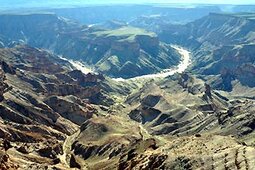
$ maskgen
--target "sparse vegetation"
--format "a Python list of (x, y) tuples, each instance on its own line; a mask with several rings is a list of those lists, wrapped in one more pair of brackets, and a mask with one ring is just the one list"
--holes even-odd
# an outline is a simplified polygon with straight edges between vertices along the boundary
[(119, 37), (119, 41), (129, 41), (133, 42), (135, 39), (137, 35), (144, 35), (154, 37), (156, 37), (156, 34), (152, 32), (147, 31), (143, 29), (129, 26), (127, 27), (122, 27), (118, 29), (113, 30), (101, 31), (95, 32), (94, 34), (98, 36), (115, 37)]

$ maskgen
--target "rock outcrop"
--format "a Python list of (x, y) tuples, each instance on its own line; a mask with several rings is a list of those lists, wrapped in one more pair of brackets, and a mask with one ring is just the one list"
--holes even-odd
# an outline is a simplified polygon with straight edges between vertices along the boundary
[(56, 56), (47, 52), (47, 51), (26, 46), (18, 46), (11, 48), (0, 49), (0, 60), (2, 64), (0, 71), (0, 141), (8, 141), (11, 147), (5, 147), (2, 161), (0, 165), (2, 169), (18, 168), (25, 169), (41, 168), (45, 166), (51, 168), (62, 167), (66, 166), (61, 157), (63, 154), (63, 143), (67, 136), (72, 134), (79, 129), (79, 126), (85, 121), (93, 117), (99, 111), (96, 107), (92, 105), (93, 101), (110, 105), (107, 101), (109, 101), (103, 92), (100, 83), (106, 79), (101, 75), (95, 75), (91, 74), (85, 75), (79, 71), (72, 69), (72, 65), (67, 61), (63, 60)]
[(5, 91), (7, 85), (4, 83), (5, 79), (5, 75), (2, 69), (0, 69), (0, 100), (1, 102), (4, 98), (3, 95)]

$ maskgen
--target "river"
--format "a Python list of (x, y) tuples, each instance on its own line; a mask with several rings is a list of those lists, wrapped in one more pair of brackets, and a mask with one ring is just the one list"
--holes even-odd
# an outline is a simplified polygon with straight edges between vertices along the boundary
[(174, 67), (170, 69), (166, 69), (158, 73), (145, 75), (135, 77), (127, 79), (119, 78), (113, 78), (113, 80), (120, 81), (133, 80), (146, 79), (159, 78), (163, 78), (172, 75), (176, 73), (181, 73), (185, 71), (191, 63), (191, 53), (185, 49), (179, 46), (174, 45), (170, 46), (175, 49), (181, 55), (181, 59), (180, 64), (175, 67)]
[[(176, 45), (172, 45), (171, 47), (175, 49), (181, 56), (181, 60), (179, 64), (176, 66), (169, 69), (165, 69), (162, 71), (158, 73), (151, 74), (139, 76), (131, 78), (126, 79), (120, 78), (112, 78), (113, 80), (118, 81), (137, 80), (143, 79), (162, 78), (173, 75), (173, 74), (177, 73), (181, 73), (185, 71), (191, 63), (191, 53), (187, 50), (181, 47)], [(75, 68), (81, 71), (85, 74), (90, 73), (88, 72), (93, 72), (91, 68), (86, 67), (83, 63), (78, 61), (68, 60), (73, 66)], [(62, 59), (64, 59), (63, 57)], [(65, 60), (67, 60), (66, 58)]]

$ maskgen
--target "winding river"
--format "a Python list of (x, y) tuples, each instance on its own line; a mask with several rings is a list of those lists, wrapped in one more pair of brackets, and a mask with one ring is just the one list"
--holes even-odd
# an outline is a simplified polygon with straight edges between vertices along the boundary
[[(181, 73), (185, 71), (191, 63), (191, 56), (190, 52), (180, 46), (172, 45), (171, 47), (175, 49), (181, 56), (181, 59), (180, 64), (170, 69), (166, 69), (158, 73), (145, 75), (135, 77), (126, 79), (120, 78), (112, 78), (113, 80), (118, 81), (136, 80), (143, 79), (162, 78), (172, 75), (176, 73)], [(90, 73), (88, 72), (93, 72), (92, 69), (90, 69), (80, 62), (78, 61), (68, 60), (73, 66), (75, 68), (81, 71), (85, 74)]]
[(180, 64), (175, 67), (170, 69), (166, 69), (158, 73), (145, 75), (135, 77), (127, 79), (119, 78), (113, 78), (113, 80), (120, 81), (133, 80), (146, 79), (159, 78), (163, 78), (172, 75), (176, 73), (181, 73), (185, 71), (191, 63), (191, 56), (190, 52), (183, 48), (179, 46), (174, 45), (170, 46), (175, 49), (181, 56), (181, 59)]

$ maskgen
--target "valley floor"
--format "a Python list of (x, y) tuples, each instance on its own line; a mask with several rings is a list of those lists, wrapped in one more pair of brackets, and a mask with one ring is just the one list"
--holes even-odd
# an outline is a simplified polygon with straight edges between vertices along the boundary
[[(183, 57), (182, 61), (177, 68), (168, 70), (164, 72), (125, 80), (118, 80), (94, 74), (85, 74), (88, 70), (80, 63), (67, 61), (55, 56), (51, 56), (45, 52), (35, 49), (21, 46), (13, 49), (2, 49), (2, 54), (8, 54), (3, 57), (4, 69), (1, 74), (2, 101), (0, 105), (1, 124), (0, 129), (2, 147), (0, 154), (2, 162), (0, 168), (5, 169), (50, 169), (101, 169), (108, 170), (117, 169), (121, 170), (136, 169), (171, 169), (176, 170), (209, 169), (243, 169), (254, 170), (255, 157), (254, 108), (255, 104), (253, 100), (229, 98), (219, 91), (212, 90), (210, 86), (195, 76), (184, 72), (189, 65), (191, 54), (182, 48), (174, 47)], [(19, 55), (23, 56), (24, 65), (20, 66)], [(19, 68), (13, 71), (13, 66)]]

